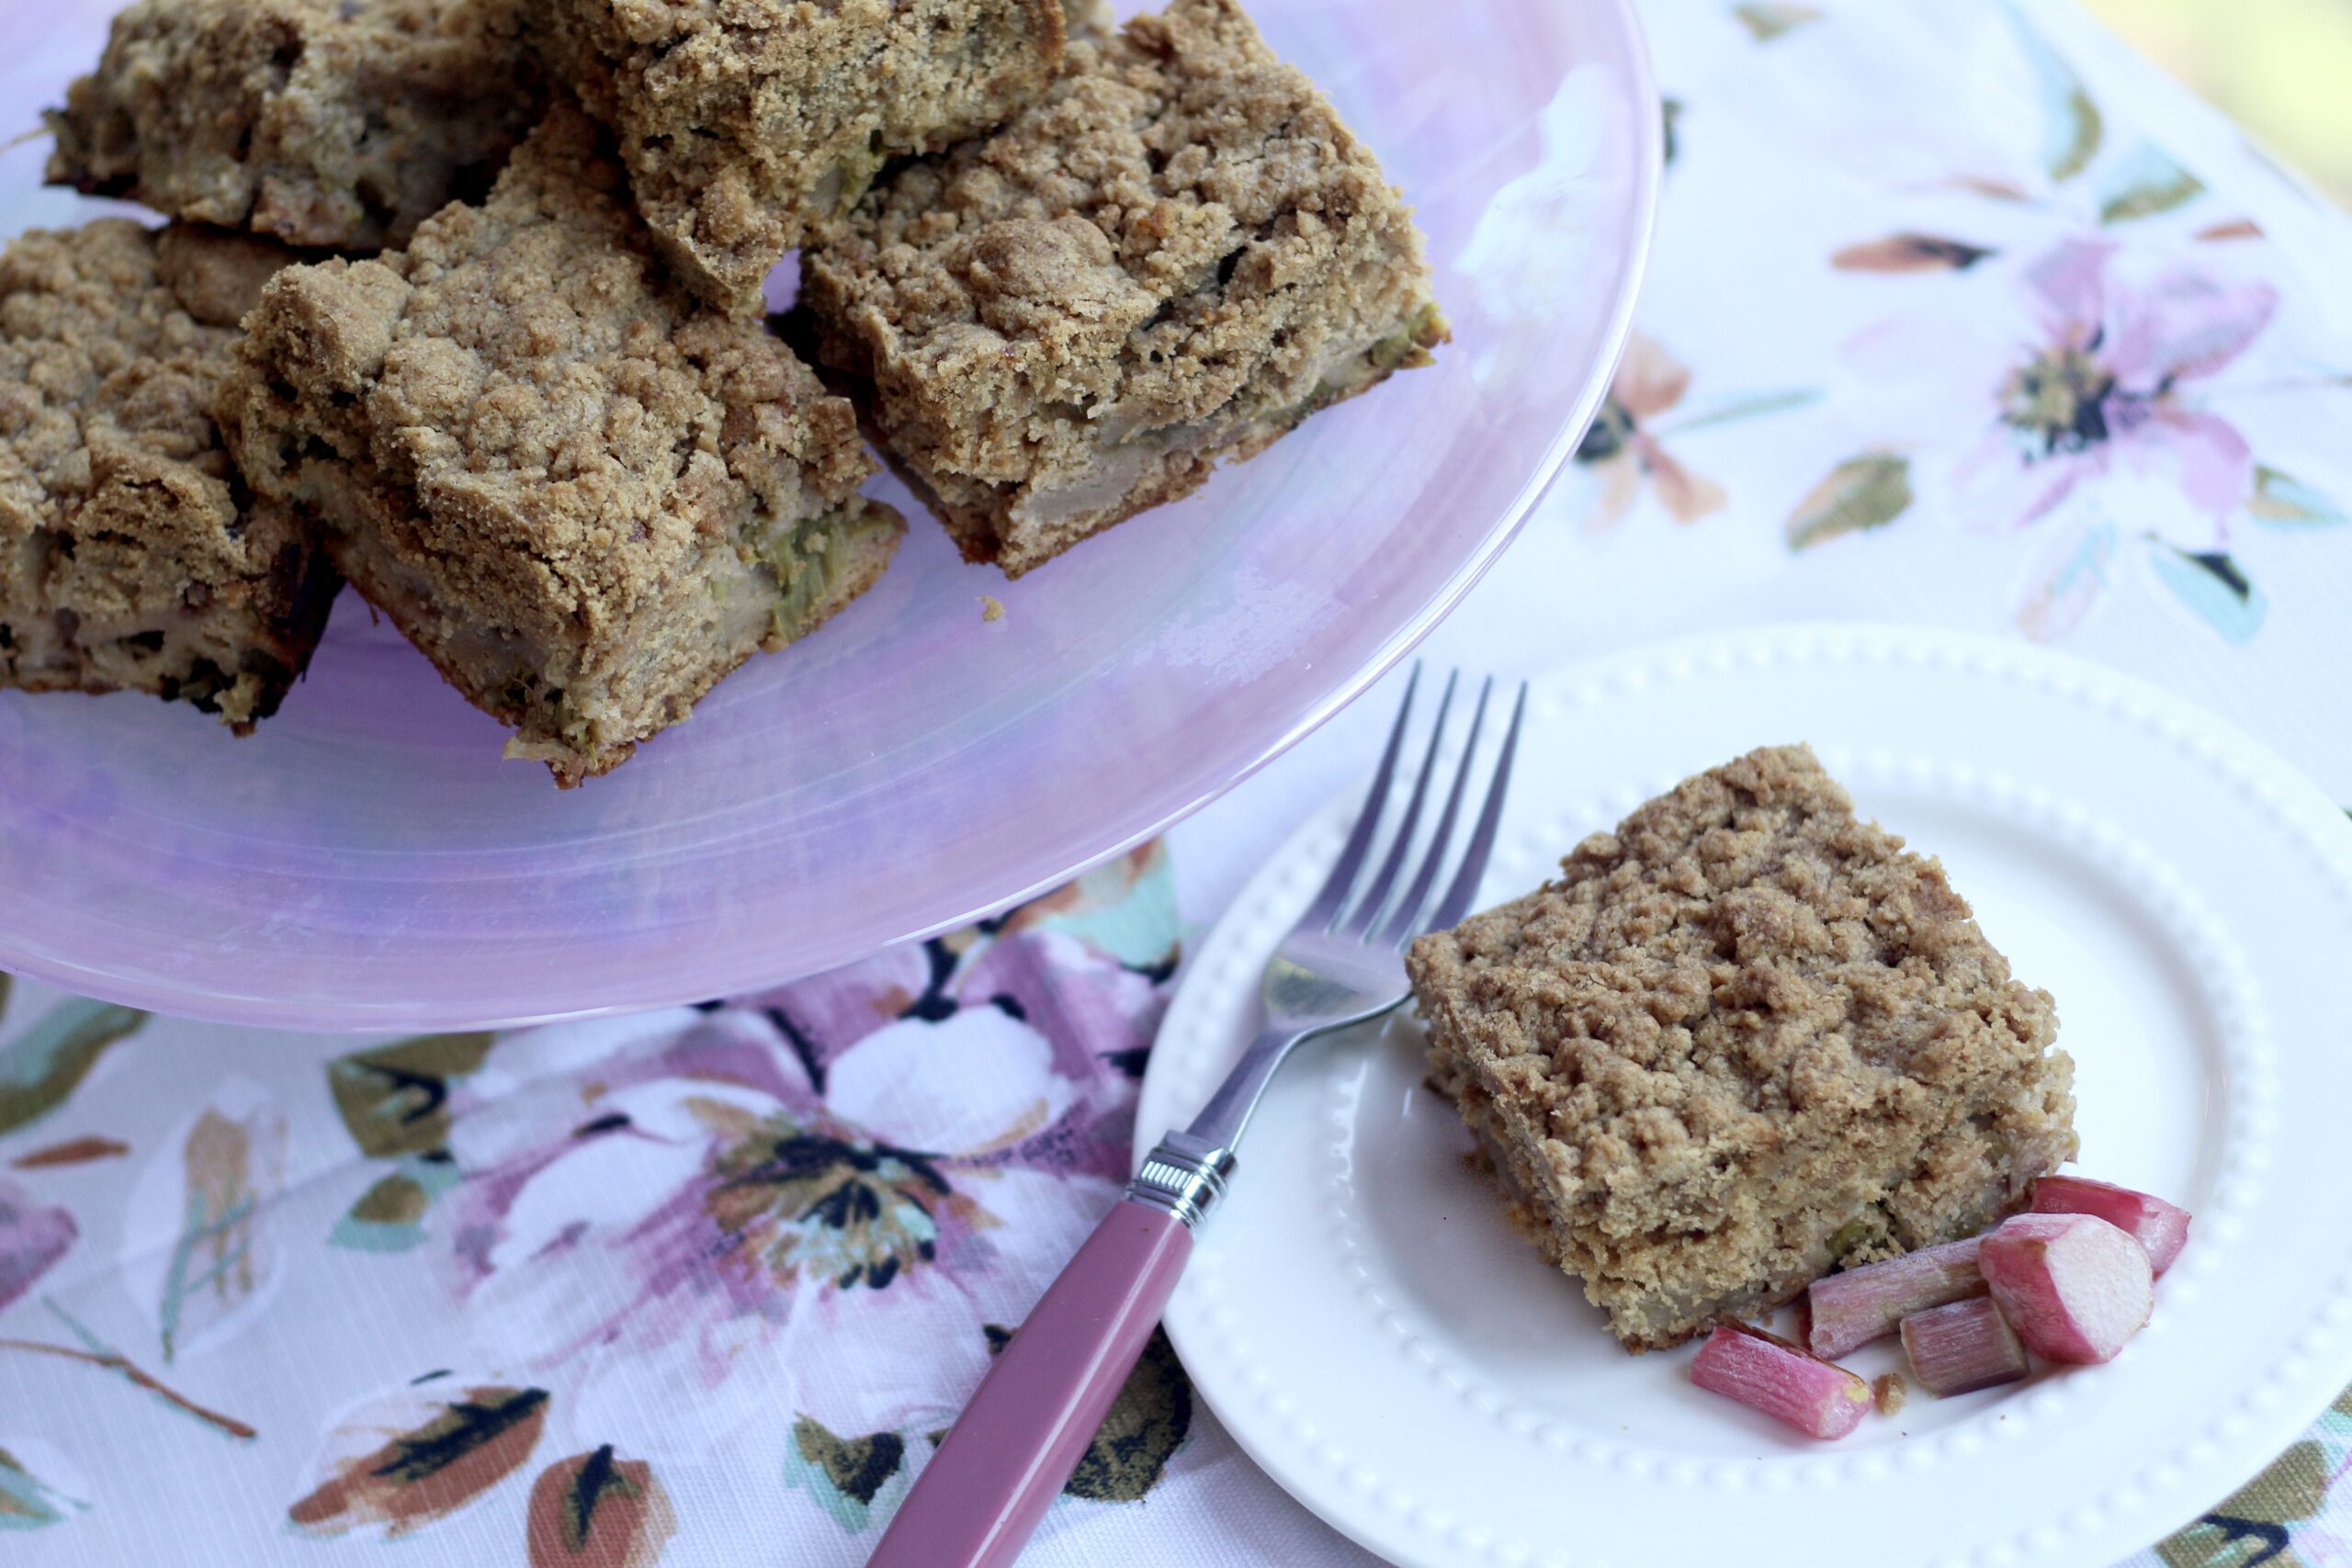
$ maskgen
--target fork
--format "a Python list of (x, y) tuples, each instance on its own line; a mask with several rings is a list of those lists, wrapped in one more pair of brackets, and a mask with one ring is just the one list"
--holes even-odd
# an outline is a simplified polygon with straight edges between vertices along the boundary
[(1169, 1300), (1192, 1250), (1193, 1235), (1228, 1187), (1242, 1134), (1275, 1070), (1301, 1042), (1384, 1015), (1409, 994), (1401, 954), (1416, 934), (1457, 924), (1474, 898), (1495, 840), (1527, 695), (1521, 683), (1469, 839), (1442, 895), (1432, 899), (1476, 767), (1477, 742), (1495, 682), (1483, 682), (1461, 757), (1428, 843), (1401, 894), (1397, 890), (1438, 766), (1441, 741), (1460, 675), (1450, 675), (1406, 807), (1382, 853), (1379, 838), (1420, 677), (1415, 669), (1369, 792), (1339, 856), (1309, 908), (1281, 942), (1261, 983), (1262, 1028), (1223, 1083), (1188, 1128), (1169, 1133), (1149, 1154), (1112, 1212), (1082, 1245), (998, 1358), (893, 1517), (867, 1568), (1010, 1568), (1097, 1431)]

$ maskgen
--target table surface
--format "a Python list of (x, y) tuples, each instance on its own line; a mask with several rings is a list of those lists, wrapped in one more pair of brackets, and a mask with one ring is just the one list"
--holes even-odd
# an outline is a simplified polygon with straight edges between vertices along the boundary
[[(1363, 768), (1394, 696), (1385, 686), (1170, 837), (997, 922), (726, 1005), (526, 1032), (392, 1042), (284, 1036), (149, 1017), (17, 984), (0, 1002), (0, 1517), (10, 1564), (367, 1562), (412, 1536), (405, 1562), (855, 1564), (989, 1357), (1124, 1179), (1136, 1084), (1181, 953), (1295, 821)], [(2352, 225), (2063, 0), (1781, 4), (1645, 0), (1674, 148), (1640, 336), (1577, 467), (1427, 657), (1514, 674), (1698, 627), (1860, 617), (1998, 632), (2072, 649), (2229, 714), (2351, 804)], [(1239, 1454), (1158, 1343), (1024, 1562), (1351, 1566), (1372, 1561), (1294, 1505)], [(2352, 1395), (2256, 1482), (2134, 1564), (2212, 1568), (2338, 1561), (2352, 1553)]]

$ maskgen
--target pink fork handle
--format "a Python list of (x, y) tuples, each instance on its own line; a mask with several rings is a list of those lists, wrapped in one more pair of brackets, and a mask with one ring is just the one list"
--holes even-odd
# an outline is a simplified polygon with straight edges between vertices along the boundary
[(976, 1393), (896, 1512), (867, 1568), (1009, 1568), (1074, 1470), (1134, 1366), (1177, 1282), (1193, 1247), (1189, 1228), (1164, 1210), (1123, 1199), (1084, 1243), (991, 1366)]

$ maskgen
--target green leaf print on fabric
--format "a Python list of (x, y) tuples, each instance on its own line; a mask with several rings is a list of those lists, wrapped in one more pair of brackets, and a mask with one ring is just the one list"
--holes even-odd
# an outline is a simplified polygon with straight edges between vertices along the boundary
[(2256, 491), (2247, 502), (2247, 511), (2256, 522), (2266, 526), (2286, 529), (2336, 526), (2352, 521), (2343, 506), (2304, 483), (2272, 467), (2258, 464), (2256, 468)]
[(787, 1446), (785, 1472), (787, 1485), (809, 1492), (846, 1532), (859, 1533), (893, 1510), (910, 1482), (905, 1472), (905, 1438), (895, 1431), (854, 1438), (841, 1438), (805, 1415), (794, 1422)]
[(2111, 565), (2120, 547), (2120, 536), (2113, 524), (2102, 522), (2084, 531), (2044, 579), (2036, 583), (2027, 594), (2017, 616), (2020, 628), (2036, 640), (2052, 641), (2067, 634), (2086, 615), (2107, 586)]
[(2099, 181), (2099, 220), (2106, 225), (2153, 217), (2178, 208), (2203, 193), (2205, 187), (2200, 180), (2152, 143), (2143, 143), (2123, 158)]
[(330, 1086), (339, 1115), (365, 1155), (381, 1158), (440, 1150), (447, 1141), (450, 1121), (447, 1100), (450, 1083), (479, 1069), (496, 1038), (489, 1032), (421, 1035), (337, 1058), (328, 1065)]
[(32, 1024), (20, 1037), (0, 1045), (0, 1134), (6, 1134), (37, 1122), (62, 1104), (108, 1048), (138, 1030), (148, 1019), (144, 1011), (79, 998), (59, 1005)]
[(2167, 1568), (2306, 1568), (2306, 1561), (2293, 1550), (2289, 1530), (2284, 1526), (2241, 1520), (2212, 1515), (2158, 1545), (2157, 1553)]
[(450, 1396), (427, 1389), (402, 1389), (352, 1414), (330, 1433), (315, 1486), (287, 1510), (290, 1522), (315, 1535), (337, 1536), (360, 1528), (380, 1528), (388, 1540), (410, 1533), (465, 1507), (514, 1472), (528, 1460), (546, 1422), (549, 1396), (544, 1389), (470, 1386)]
[(2083, 172), (2094, 161), (2104, 141), (2105, 128), (2102, 114), (2074, 71), (2013, 4), (2003, 6), (2014, 37), (2032, 70), (2047, 115), (2041, 162), (2052, 181), (2062, 183)]
[(1906, 511), (1914, 500), (1908, 459), (1890, 452), (1866, 453), (1840, 463), (1798, 503), (1786, 524), (1787, 543), (1793, 551), (1808, 549), (1839, 536), (1885, 525)]
[(2077, 81), (2067, 96), (2061, 124), (2068, 128), (2060, 133), (2066, 138), (2063, 148), (2047, 164), (2053, 180), (2064, 181), (2081, 172), (2095, 156), (2103, 135), (2103, 123), (2098, 108)]
[(371, 1185), (356, 1201), (329, 1235), (330, 1245), (353, 1250), (399, 1252), (410, 1250), (427, 1239), (424, 1222), (435, 1201), (457, 1183), (460, 1176), (455, 1164), (445, 1153), (412, 1156)]
[(1734, 396), (1697, 412), (1688, 412), (1668, 423), (1664, 429), (1678, 436), (1719, 424), (1735, 423), (1762, 415), (1804, 407), (1823, 400), (1826, 395), (1821, 389), (1794, 389)]
[(2157, 576), (2176, 596), (2222, 637), (2233, 643), (2243, 643), (2253, 637), (2267, 618), (2267, 598), (2227, 553), (2187, 551), (2153, 537), (2148, 540), (2151, 562)]
[(458, 1181), (458, 1171), (446, 1151), (452, 1121), (451, 1086), (481, 1068), (497, 1037), (486, 1032), (420, 1035), (339, 1057), (328, 1065), (330, 1087), (338, 1113), (364, 1155), (399, 1160), (399, 1168), (379, 1177), (329, 1233), (330, 1245), (355, 1250), (400, 1253), (419, 1246), (426, 1237), (424, 1220), (434, 1202)]
[(372, 1225), (411, 1225), (420, 1217), (430, 1201), (423, 1187), (405, 1173), (396, 1172), (376, 1182), (354, 1205), (348, 1216), (353, 1221)]
[[(1194, 1400), (1190, 1381), (1163, 1330), (1157, 1326), (1063, 1490), (1065, 1495), (1091, 1501), (1126, 1502), (1141, 1500), (1159, 1481), (1170, 1460), (1190, 1435)], [(990, 1323), (982, 1326), (991, 1357), (1001, 1354), (1012, 1338), (1012, 1331)], [(934, 1447), (945, 1438), (944, 1430), (930, 1434)]]
[(1000, 936), (1037, 929), (1061, 930), (1090, 943), (1124, 964), (1139, 970), (1171, 965), (1179, 955), (1177, 934), (1179, 927), (1173, 875), (1164, 844), (1155, 840), (1116, 858), (1005, 916), (996, 930)]
[(1905, 231), (1876, 240), (1846, 246), (1832, 254), (1831, 265), (1840, 271), (1894, 274), (1967, 270), (1997, 252), (1992, 249), (1945, 237)]
[(35, 1529), (60, 1523), (91, 1506), (36, 1474), (31, 1465), (6, 1448), (0, 1445), (0, 1531)]
[(2325, 1453), (2317, 1440), (2307, 1438), (2296, 1443), (2256, 1478), (2194, 1525), (2161, 1543), (2156, 1551), (2167, 1568), (2300, 1568), (2302, 1560), (2291, 1549), (2288, 1526), (2317, 1517), (2325, 1503), (2329, 1477)]
[(229, 1325), (256, 1305), (279, 1260), (266, 1226), (266, 1210), (283, 1190), (287, 1126), (283, 1113), (255, 1089), (232, 1084), (191, 1123), (176, 1155), (178, 1232), (164, 1269), (157, 1309), (163, 1357), (168, 1364), (192, 1344)]
[(616, 1460), (612, 1444), (548, 1465), (534, 1483), (526, 1514), (529, 1568), (648, 1568), (659, 1560), (677, 1524), (667, 1493), (644, 1460)]
[(1170, 1460), (1189, 1436), (1194, 1400), (1190, 1382), (1163, 1330), (1155, 1328), (1136, 1368), (1130, 1374), (1064, 1489), (1068, 1495), (1101, 1502), (1138, 1502), (1159, 1482)]
[(1819, 20), (1822, 15), (1820, 9), (1809, 5), (1780, 3), (1752, 3), (1734, 6), (1733, 13), (1758, 42), (1768, 42), (1808, 23)]
[(2251, 1482), (2213, 1511), (2234, 1517), (2277, 1523), (2293, 1522), (2316, 1517), (2326, 1501), (2328, 1468), (2322, 1446), (2316, 1439), (2305, 1438), (2296, 1443)]

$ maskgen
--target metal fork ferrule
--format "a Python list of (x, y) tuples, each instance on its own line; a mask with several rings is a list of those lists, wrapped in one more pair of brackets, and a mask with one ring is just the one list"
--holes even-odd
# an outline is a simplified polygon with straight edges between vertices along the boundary
[(1171, 1132), (1154, 1147), (1126, 1188), (1126, 1199), (1168, 1212), (1191, 1229), (1196, 1229), (1207, 1213), (1223, 1195), (1235, 1163), (1232, 1153), (1181, 1132)]

